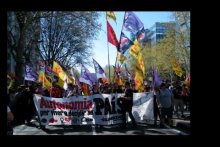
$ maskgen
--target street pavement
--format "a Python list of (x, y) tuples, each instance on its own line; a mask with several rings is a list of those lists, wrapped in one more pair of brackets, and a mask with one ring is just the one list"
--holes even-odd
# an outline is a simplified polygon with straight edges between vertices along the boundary
[[(164, 128), (160, 128), (157, 126), (155, 126), (144, 121), (138, 124), (137, 128), (133, 128), (131, 124), (132, 123), (128, 123), (126, 130), (121, 128), (117, 125), (108, 126), (104, 126), (103, 128), (97, 128), (93, 125), (89, 125), (75, 126), (76, 127), (70, 126), (46, 126), (46, 127), (45, 131), (39, 128), (39, 124), (36, 120), (32, 120), (31, 124), (29, 125), (22, 124), (15, 127), (14, 128), (14, 134), (12, 135), (190, 135), (190, 120), (188, 119), (184, 119), (176, 118), (174, 117), (172, 121), (173, 122), (173, 126), (172, 127), (166, 126)], [(189, 112), (188, 114), (184, 114), (189, 117)]]

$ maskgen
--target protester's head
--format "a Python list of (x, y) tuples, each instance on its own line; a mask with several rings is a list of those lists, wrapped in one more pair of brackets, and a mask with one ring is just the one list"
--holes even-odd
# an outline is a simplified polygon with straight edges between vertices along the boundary
[(126, 81), (125, 86), (127, 88), (131, 87), (130, 86), (130, 82)]
[(166, 88), (166, 84), (164, 83), (163, 82), (160, 86), (161, 89), (165, 89)]
[(38, 88), (42, 88), (42, 84), (41, 83), (37, 83), (36, 87)]

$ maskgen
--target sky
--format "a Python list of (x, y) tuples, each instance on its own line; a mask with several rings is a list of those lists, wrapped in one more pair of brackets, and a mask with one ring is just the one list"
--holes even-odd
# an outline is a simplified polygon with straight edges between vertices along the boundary
[[(92, 48), (93, 54), (92, 58), (91, 56), (91, 62), (93, 57), (103, 68), (107, 65), (108, 65), (108, 45), (109, 47), (109, 51), (110, 65), (114, 65), (116, 60), (117, 50), (115, 46), (110, 43), (109, 42), (107, 47), (107, 34), (106, 17), (106, 13), (107, 12), (103, 11), (98, 13), (100, 13), (99, 21), (102, 25), (102, 29), (99, 33), (98, 39), (93, 42), (94, 44)], [(151, 27), (156, 23), (154, 22), (165, 22), (174, 21), (174, 17), (173, 19), (170, 12), (166, 11), (158, 11), (160, 12), (154, 11), (153, 12), (147, 11), (133, 11), (139, 19), (143, 22), (144, 26), (145, 29), (149, 29)], [(122, 29), (122, 25), (124, 17), (125, 12), (123, 11), (114, 11), (116, 18), (117, 25), (114, 20), (110, 19), (108, 20), (114, 30), (118, 40), (119, 40), (121, 31)], [(94, 73), (95, 71), (93, 67), (86, 66), (89, 70), (90, 72)], [(126, 36), (129, 37), (131, 36)]]

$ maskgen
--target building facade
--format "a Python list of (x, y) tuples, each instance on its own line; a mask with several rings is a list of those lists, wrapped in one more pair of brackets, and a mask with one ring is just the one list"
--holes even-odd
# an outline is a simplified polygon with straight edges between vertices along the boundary
[(171, 27), (176, 27), (176, 23), (174, 22), (156, 22), (151, 28), (147, 29), (146, 30), (146, 37), (144, 41), (146, 43), (150, 44), (151, 46), (155, 45), (159, 42), (165, 37), (167, 32), (170, 26)]

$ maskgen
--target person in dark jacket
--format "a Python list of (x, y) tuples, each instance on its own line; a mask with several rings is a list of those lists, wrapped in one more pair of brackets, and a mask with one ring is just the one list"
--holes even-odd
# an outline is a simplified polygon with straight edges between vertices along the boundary
[(126, 128), (126, 113), (127, 111), (132, 122), (133, 127), (136, 127), (137, 125), (134, 117), (132, 113), (133, 99), (133, 90), (132, 90), (129, 82), (126, 82), (125, 85), (125, 94), (124, 99), (122, 103), (122, 128)]

